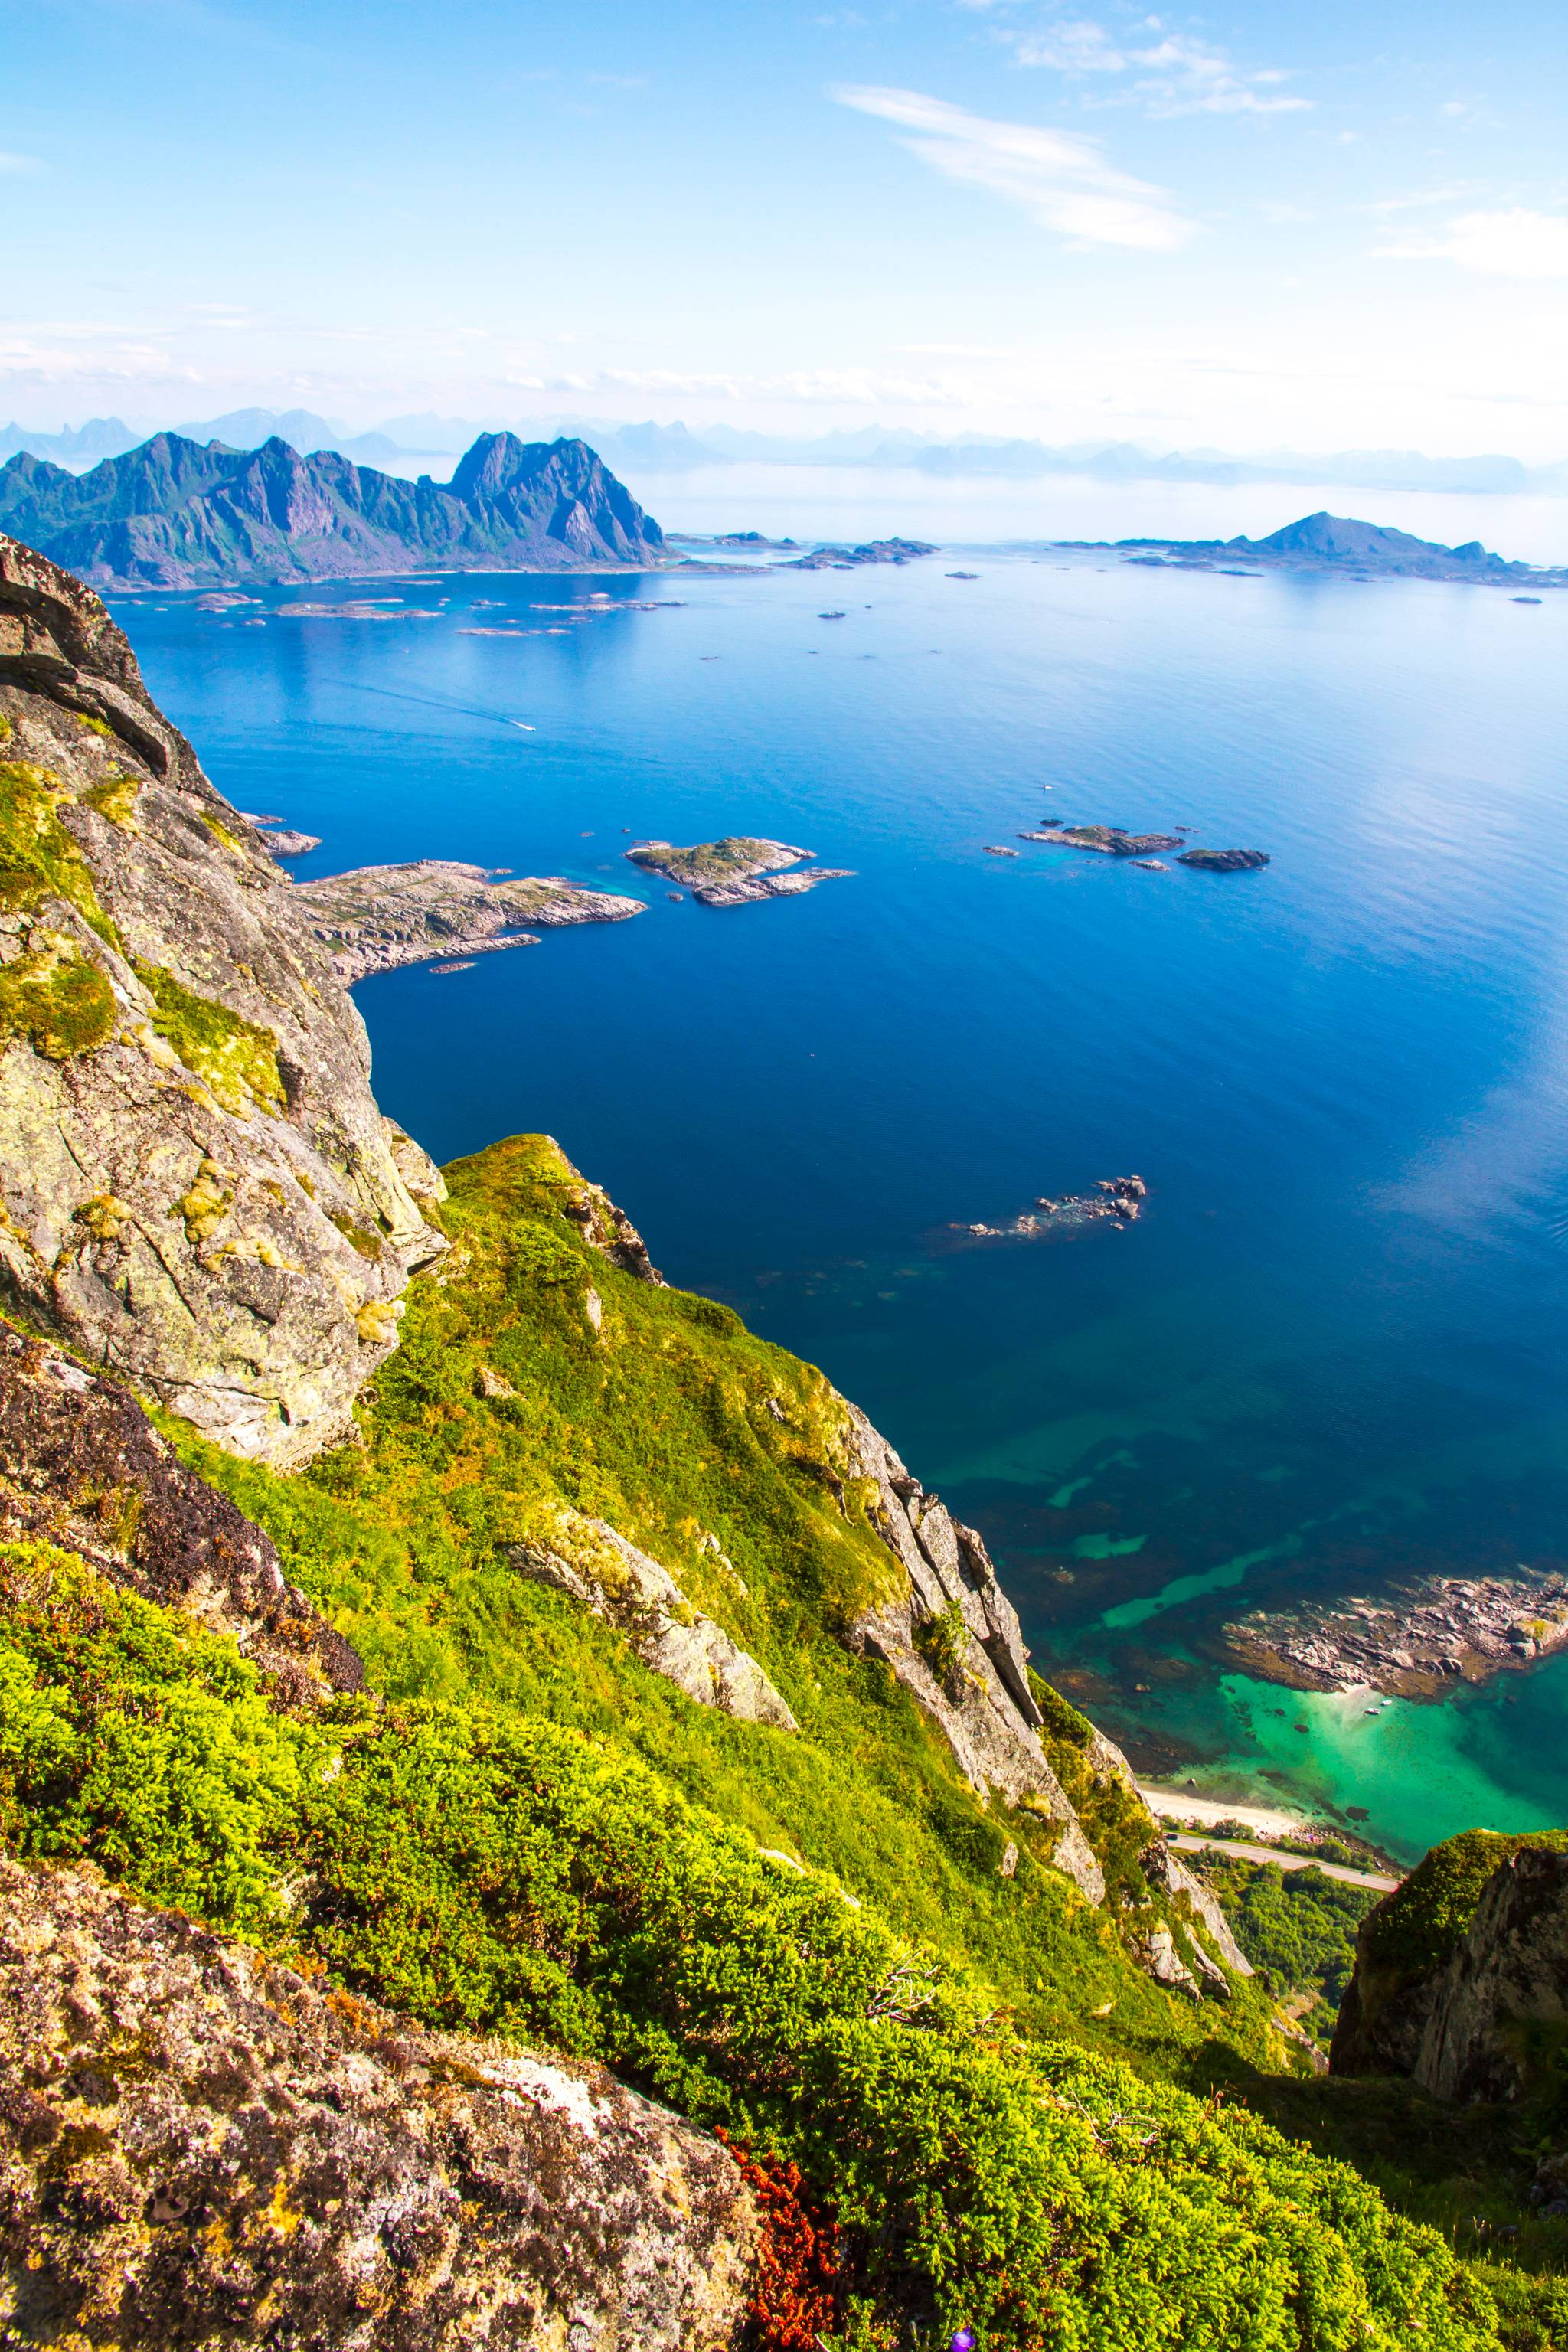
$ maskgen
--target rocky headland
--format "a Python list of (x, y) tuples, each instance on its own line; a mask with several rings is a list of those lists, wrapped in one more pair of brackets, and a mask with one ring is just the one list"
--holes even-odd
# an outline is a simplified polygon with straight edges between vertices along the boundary
[(687, 886), (700, 904), (721, 908), (804, 893), (827, 878), (853, 878), (850, 870), (799, 865), (816, 855), (811, 851), (760, 837), (731, 836), (683, 848), (667, 842), (642, 842), (624, 854), (642, 869)]
[(580, 888), (559, 877), (496, 878), (492, 870), (455, 861), (424, 859), (398, 865), (368, 867), (295, 884), (292, 896), (311, 932), (331, 954), (334, 974), (346, 984), (405, 965), (538, 943), (527, 926), (549, 928), (623, 920), (644, 911), (641, 899)]
[(1555, 1575), (1516, 1580), (1436, 1578), (1405, 1588), (1383, 1603), (1357, 1600), (1331, 1607), (1305, 1604), (1288, 1613), (1258, 1611), (1224, 1627), (1222, 1638), (1229, 1653), (1247, 1672), (1293, 1687), (1342, 1692), (1363, 1688), (1409, 1697), (1428, 1697), (1460, 1683), (1481, 1681), (1500, 1669), (1523, 1665), (1568, 1644), (1568, 1579)]
[[(166, 433), (79, 476), (24, 452), (0, 468), (0, 530), (16, 535), (98, 587), (215, 588), (256, 582), (315, 582), (419, 570), (559, 572), (657, 568), (675, 561), (658, 528), (588, 446), (576, 440), (526, 444), (509, 433), (480, 435), (445, 485), (384, 475), (326, 449), (304, 457), (278, 437), (244, 452)], [(301, 606), (300, 613), (380, 619), (434, 616), (339, 606)]]

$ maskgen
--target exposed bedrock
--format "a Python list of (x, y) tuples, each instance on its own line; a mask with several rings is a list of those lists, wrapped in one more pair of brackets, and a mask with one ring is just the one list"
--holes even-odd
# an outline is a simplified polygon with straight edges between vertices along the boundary
[(282, 1464), (302, 1460), (345, 1432), (354, 1393), (393, 1345), (407, 1272), (445, 1246), (420, 1213), (409, 1179), (434, 1199), (440, 1181), (418, 1147), (391, 1136), (372, 1096), (365, 1027), (258, 835), (205, 778), (189, 745), (150, 699), (128, 643), (90, 591), (30, 550), (0, 538), (0, 1302), (99, 1364), (126, 1376), (234, 1451)]
[(759, 2231), (754, 2204), (733, 2158), (718, 2143), (592, 2067), (426, 2031), (107, 1887), (95, 1873), (0, 1862), (0, 2334), (8, 2344), (117, 2347), (119, 2352), (264, 2343), (283, 2352), (718, 2352), (736, 2342)]

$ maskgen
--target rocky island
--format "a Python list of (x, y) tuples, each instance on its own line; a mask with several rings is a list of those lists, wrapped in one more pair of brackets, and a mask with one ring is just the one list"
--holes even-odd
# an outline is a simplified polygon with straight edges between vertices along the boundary
[(1299, 1688), (1342, 1692), (1363, 1688), (1409, 1697), (1429, 1697), (1463, 1681), (1480, 1681), (1501, 1668), (1522, 1665), (1568, 1644), (1568, 1578), (1555, 1575), (1514, 1580), (1437, 1578), (1398, 1591), (1384, 1604), (1358, 1599), (1335, 1606), (1305, 1605), (1289, 1613), (1254, 1612), (1223, 1628), (1222, 1639), (1229, 1654), (1254, 1675)]
[[(591, 448), (578, 439), (527, 444), (509, 433), (479, 435), (445, 485), (381, 474), (326, 449), (303, 457), (278, 436), (247, 452), (165, 433), (79, 476), (24, 452), (0, 468), (0, 530), (13, 533), (100, 587), (218, 588), (243, 582), (312, 582), (421, 570), (577, 572), (657, 568), (676, 561), (659, 529)], [(302, 616), (430, 618), (428, 612), (385, 614), (373, 608), (301, 606)]]
[(1136, 563), (1188, 570), (1233, 570), (1240, 558), (1249, 569), (1326, 572), (1354, 578), (1408, 578), (1503, 585), (1522, 583), (1568, 586), (1568, 569), (1543, 570), (1489, 552), (1479, 541), (1450, 548), (1392, 528), (1332, 515), (1322, 509), (1258, 541), (1242, 536), (1226, 541), (1131, 540), (1100, 544)]
[(1020, 839), (1053, 843), (1115, 858), (1149, 856), (1161, 851), (1177, 849), (1181, 846), (1178, 835), (1160, 834), (1132, 835), (1121, 827), (1098, 824), (1061, 825), (1053, 822), (1050, 829), (1020, 833)]
[(850, 870), (814, 866), (800, 870), (798, 862), (815, 856), (811, 851), (759, 837), (732, 836), (685, 848), (659, 840), (637, 845), (624, 854), (643, 869), (687, 886), (700, 903), (711, 907), (729, 907), (772, 898), (799, 895), (828, 878), (852, 878)]
[(823, 546), (781, 569), (851, 569), (868, 565), (900, 564), (937, 552), (936, 545), (897, 537), (852, 546)]
[[(1177, 863), (1197, 870), (1216, 873), (1258, 870), (1271, 863), (1269, 854), (1258, 850), (1237, 849), (1222, 850), (1197, 848), (1182, 852)], [(1170, 842), (1161, 845), (1174, 846)]]
[(360, 869), (295, 884), (293, 896), (314, 936), (329, 950), (337, 977), (348, 984), (372, 974), (440, 957), (467, 956), (538, 943), (525, 926), (549, 928), (623, 920), (644, 910), (641, 899), (577, 887), (561, 877), (495, 878), (493, 870), (458, 862), (427, 859)]

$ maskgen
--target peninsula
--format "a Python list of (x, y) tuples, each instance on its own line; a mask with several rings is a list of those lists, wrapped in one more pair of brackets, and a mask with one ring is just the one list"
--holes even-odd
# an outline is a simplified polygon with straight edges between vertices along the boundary
[(683, 848), (661, 840), (636, 845), (625, 854), (633, 864), (688, 887), (701, 905), (729, 907), (770, 898), (800, 895), (828, 878), (853, 878), (849, 870), (817, 866), (787, 872), (816, 853), (762, 837), (731, 836)]
[(416, 483), (361, 467), (328, 449), (305, 457), (276, 436), (248, 452), (165, 433), (79, 476), (24, 451), (0, 468), (0, 530), (9, 531), (100, 588), (223, 589), (237, 583), (316, 582), (419, 570), (574, 572), (654, 568), (676, 562), (660, 529), (584, 441), (526, 443), (509, 433), (479, 435), (444, 486), (423, 475)]
[(575, 887), (561, 877), (495, 878), (489, 869), (458, 862), (426, 859), (404, 864), (368, 867), (295, 884), (291, 896), (314, 935), (329, 950), (335, 976), (346, 984), (403, 965), (538, 943), (525, 926), (547, 928), (621, 920), (644, 910), (637, 898)]

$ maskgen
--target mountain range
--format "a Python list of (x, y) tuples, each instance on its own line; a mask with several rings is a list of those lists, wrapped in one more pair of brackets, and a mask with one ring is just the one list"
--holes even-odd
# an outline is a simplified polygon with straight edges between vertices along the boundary
[[(968, 435), (951, 439), (877, 425), (811, 436), (768, 435), (718, 424), (702, 427), (567, 415), (520, 426), (520, 437), (585, 438), (613, 466), (673, 471), (745, 462), (910, 470), (941, 477), (978, 475), (1026, 479), (1067, 472), (1109, 482), (1166, 481), (1228, 487), (1253, 483), (1504, 495), (1568, 495), (1568, 461), (1531, 467), (1501, 453), (1436, 457), (1408, 450), (1360, 450), (1319, 454), (1280, 449), (1242, 456), (1211, 448), (1159, 450), (1128, 441), (1089, 440), (1058, 445), (1029, 437)], [(490, 425), (425, 412), (388, 417), (374, 430), (357, 432), (307, 409), (279, 412), (253, 407), (169, 428), (184, 438), (250, 447), (276, 436), (306, 453), (331, 449), (360, 463), (396, 466), (396, 460), (456, 455)], [(15, 425), (0, 427), (0, 460), (23, 451), (70, 466), (124, 454), (147, 436), (145, 432), (111, 416), (51, 433)]]
[(423, 475), (415, 482), (357, 465), (331, 450), (302, 455), (276, 435), (249, 451), (163, 434), (79, 475), (24, 451), (0, 468), (0, 527), (100, 586), (173, 588), (361, 576), (436, 565), (444, 570), (579, 571), (657, 565), (670, 560), (662, 532), (594, 451), (579, 440), (525, 443), (508, 434), (479, 436), (444, 486)]

